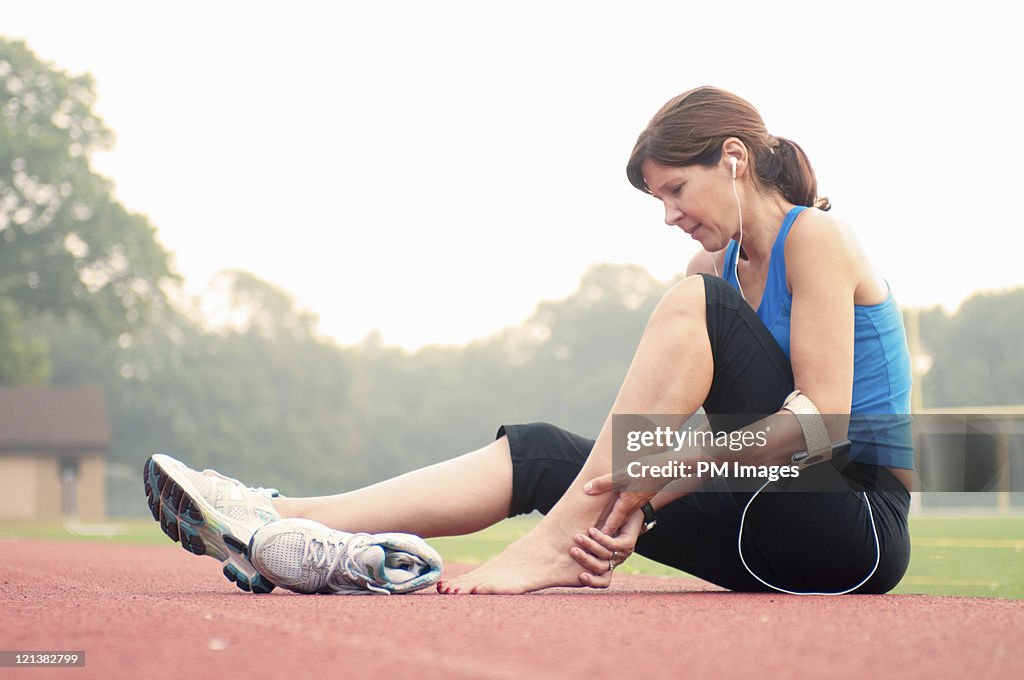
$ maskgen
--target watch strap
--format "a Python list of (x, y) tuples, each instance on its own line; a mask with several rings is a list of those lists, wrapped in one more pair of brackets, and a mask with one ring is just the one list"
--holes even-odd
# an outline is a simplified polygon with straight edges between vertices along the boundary
[(641, 508), (644, 518), (644, 526), (643, 531), (646, 532), (655, 526), (657, 522), (657, 518), (656, 513), (651, 503), (647, 502)]

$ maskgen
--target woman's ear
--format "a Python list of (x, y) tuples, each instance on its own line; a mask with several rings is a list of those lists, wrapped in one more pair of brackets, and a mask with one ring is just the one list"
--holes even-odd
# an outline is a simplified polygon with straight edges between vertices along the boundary
[(723, 142), (722, 149), (721, 163), (725, 171), (734, 179), (743, 177), (747, 171), (749, 157), (746, 146), (738, 138), (730, 137)]

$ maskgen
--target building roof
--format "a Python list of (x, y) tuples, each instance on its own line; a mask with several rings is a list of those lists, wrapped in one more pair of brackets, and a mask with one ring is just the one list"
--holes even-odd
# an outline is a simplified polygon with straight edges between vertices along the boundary
[(107, 452), (112, 438), (103, 390), (98, 387), (46, 387), (36, 388), (14, 387), (0, 387), (0, 451)]

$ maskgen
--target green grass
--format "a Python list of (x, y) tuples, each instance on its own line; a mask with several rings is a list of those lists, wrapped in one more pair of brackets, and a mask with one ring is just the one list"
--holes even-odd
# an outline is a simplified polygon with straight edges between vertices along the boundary
[[(996, 518), (927, 518), (911, 518), (912, 558), (908, 572), (894, 593), (948, 595), (1024, 599), (1024, 517)], [(539, 519), (535, 517), (522, 517), (504, 521), (486, 530), (458, 538), (430, 539), (431, 543), (448, 562), (480, 563), (497, 554), (506, 545), (528, 532)], [(119, 533), (109, 537), (72, 534), (59, 524), (0, 523), (0, 540), (18, 538), (41, 538), (65, 540), (84, 540), (171, 546), (171, 541), (161, 533), (156, 523), (148, 520), (133, 520), (113, 523)], [(688, 578), (685, 574), (635, 555), (619, 569), (620, 573), (639, 574)]]
[[(0, 540), (7, 540), (19, 538), (29, 538), (80, 541), (104, 541), (116, 543), (153, 545), (175, 545), (160, 529), (157, 523), (151, 520), (130, 519), (132, 520), (114, 520), (107, 525), (82, 527), (80, 530), (73, 526), (66, 527), (59, 523), (17, 522), (0, 522)], [(109, 531), (109, 535), (103, 535), (103, 531)]]
[(1009, 598), (1024, 599), (1024, 517), (1002, 518), (912, 518), (910, 525), (913, 550), (909, 569), (903, 580), (893, 592), (927, 594)]

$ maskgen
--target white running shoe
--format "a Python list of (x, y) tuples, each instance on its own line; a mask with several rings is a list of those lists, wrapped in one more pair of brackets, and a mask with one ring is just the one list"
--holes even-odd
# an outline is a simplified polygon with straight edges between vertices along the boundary
[(273, 584), (300, 593), (382, 594), (407, 593), (431, 586), (439, 580), (442, 569), (441, 559), (437, 552), (417, 536), (401, 533), (366, 534), (337, 531), (315, 521), (295, 518), (275, 521), (258, 528), (248, 545), (252, 565)]
[(279, 493), (274, 489), (254, 489), (212, 470), (196, 471), (166, 454), (155, 454), (146, 461), (143, 474), (144, 486), (150, 510), (166, 535), (182, 544), (183, 548), (196, 555), (208, 555), (225, 564), (223, 574), (242, 590), (257, 593), (268, 593), (275, 587), (251, 565), (247, 555), (249, 541), (256, 529), (280, 517), (270, 500)]

